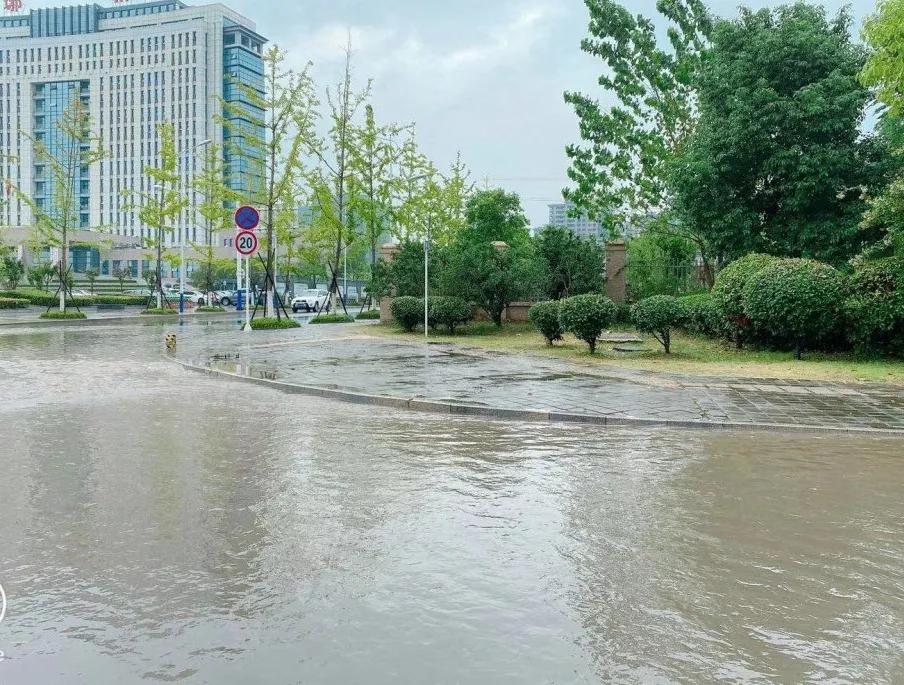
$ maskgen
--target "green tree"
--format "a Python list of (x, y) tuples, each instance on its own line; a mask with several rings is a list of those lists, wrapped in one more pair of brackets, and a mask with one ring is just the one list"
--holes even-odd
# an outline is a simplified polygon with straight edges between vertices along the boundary
[(466, 242), (487, 244), (496, 241), (501, 241), (511, 246), (520, 246), (531, 240), (527, 229), (528, 221), (524, 213), (519, 196), (514, 193), (507, 193), (501, 189), (476, 191), (467, 201), (465, 216), (467, 226), (458, 238)]
[(273, 317), (273, 299), (277, 276), (275, 272), (279, 228), (296, 220), (297, 207), (293, 206), (304, 171), (303, 156), (307, 150), (320, 150), (319, 139), (315, 130), (318, 103), (309, 63), (300, 73), (286, 68), (286, 52), (274, 45), (263, 55), (264, 87), (262, 92), (253, 87), (237, 83), (248, 105), (223, 104), (227, 114), (237, 114), (250, 120), (253, 124), (242, 131), (246, 150), (238, 153), (246, 158), (249, 167), (247, 200), (261, 210), (261, 237), (266, 256), (266, 270), (264, 288), (266, 292), (265, 317)]
[(870, 94), (856, 80), (864, 59), (864, 50), (850, 40), (850, 16), (843, 11), (830, 21), (822, 8), (801, 3), (758, 11), (742, 9), (739, 19), (718, 21), (699, 82), (700, 119), (691, 140), (672, 165), (671, 184), (679, 214), (686, 223), (697, 227), (720, 254), (729, 259), (754, 250), (779, 255), (808, 256), (835, 263), (843, 262), (875, 238), (860, 231), (857, 224), (863, 210), (862, 187), (872, 185), (878, 170), (876, 146), (861, 137), (859, 126)]
[(22, 262), (13, 254), (4, 254), (0, 260), (0, 274), (7, 289), (14, 290), (18, 287), (20, 281), (25, 272), (25, 268)]
[(352, 128), (353, 144), (350, 149), (350, 164), (358, 181), (357, 191), (350, 200), (353, 212), (362, 226), (365, 240), (369, 250), (371, 263), (376, 263), (380, 237), (387, 231), (393, 208), (393, 199), (398, 189), (398, 178), (391, 172), (401, 156), (401, 149), (394, 144), (394, 138), (403, 131), (403, 127), (396, 124), (377, 124), (372, 105), (366, 104), (364, 124)]
[[(118, 282), (121, 294), (124, 290), (124, 286), (126, 281), (134, 277), (130, 266), (123, 267), (117, 267), (112, 270), (112, 275)], [(146, 274), (146, 280), (150, 275), (150, 280), (148, 280), (149, 291), (152, 292), (156, 286), (157, 281), (155, 277), (149, 274)]]
[(87, 268), (84, 273), (85, 277), (89, 284), (89, 287), (91, 294), (94, 294), (94, 290), (96, 281), (99, 275), (99, 271), (94, 268)]
[[(904, 34), (904, 0), (884, 0), (878, 3), (877, 11), (864, 22), (863, 37), (871, 51), (860, 76), (862, 84), (874, 89), (875, 95), (884, 108), (879, 127), (880, 136), (894, 152), (896, 163), (904, 163), (904, 126), (901, 116), (904, 111), (904, 55), (901, 50), (902, 38)], [(868, 208), (860, 227), (870, 234), (880, 231), (879, 239), (866, 250), (866, 258), (891, 254), (904, 256), (904, 174), (898, 166), (894, 179), (885, 189), (871, 189)]]
[(187, 205), (187, 201), (180, 188), (178, 161), (173, 123), (164, 122), (157, 125), (157, 132), (160, 143), (159, 166), (145, 166), (144, 172), (151, 182), (151, 191), (131, 192), (137, 205), (139, 217), (142, 223), (153, 230), (153, 235), (145, 237), (145, 244), (155, 250), (155, 263), (154, 288), (157, 308), (162, 308), (164, 301), (162, 278), (162, 264), (164, 260), (164, 244), (166, 236), (174, 231), (173, 223)]
[[(204, 164), (201, 172), (191, 181), (192, 188), (201, 198), (196, 208), (203, 221), (204, 239), (202, 244), (193, 244), (194, 251), (202, 255), (201, 260), (196, 260), (199, 266), (192, 274), (191, 279), (192, 284), (207, 293), (207, 301), (213, 302), (209, 295), (216, 287), (216, 283), (228, 277), (235, 269), (234, 261), (217, 258), (214, 243), (214, 237), (217, 233), (232, 230), (233, 224), (232, 209), (241, 199), (241, 194), (225, 184), (225, 167), (221, 147), (209, 143), (204, 152)], [(224, 261), (229, 263), (231, 267), (228, 272), (224, 273)]]
[(566, 198), (614, 230), (666, 204), (668, 189), (665, 184), (667, 165), (694, 127), (696, 115), (695, 79), (702, 62), (712, 24), (708, 10), (700, 0), (658, 0), (657, 5), (661, 23), (666, 24), (667, 45), (659, 44), (656, 22), (641, 15), (633, 15), (615, 0), (584, 0), (590, 13), (589, 36), (582, 40), (581, 49), (603, 61), (604, 70), (598, 81), (612, 105), (605, 108), (595, 96), (574, 92), (565, 92), (565, 101), (573, 106), (578, 117), (582, 142), (565, 148), (571, 162), (568, 175), (575, 186), (564, 191)]
[(441, 290), (447, 294), (454, 295), (473, 302), (486, 311), (497, 326), (501, 326), (504, 312), (511, 302), (530, 297), (541, 290), (542, 273), (527, 226), (527, 222), (518, 196), (499, 190), (485, 190), (473, 194), (468, 201), (466, 212), (467, 226), (444, 254), (446, 264), (441, 268), (442, 278)]
[(633, 300), (638, 300), (655, 295), (677, 295), (704, 289), (706, 284), (701, 283), (695, 261), (697, 250), (695, 245), (683, 236), (653, 230), (627, 241), (627, 285)]
[(595, 240), (588, 238), (582, 240), (566, 229), (550, 226), (543, 229), (536, 237), (535, 242), (537, 254), (544, 274), (546, 296), (556, 300), (575, 295), (601, 292), (603, 288), (605, 259), (602, 247)]
[[(77, 94), (62, 113), (57, 125), (58, 145), (52, 150), (41, 140), (23, 133), (32, 143), (35, 161), (45, 166), (45, 174), (50, 192), (50, 203), (43, 204), (21, 189), (13, 188), (16, 195), (29, 206), (33, 216), (34, 242), (58, 248), (60, 257), (57, 267), (58, 277), (61, 284), (65, 284), (70, 270), (68, 263), (70, 232), (80, 226), (80, 204), (78, 189), (84, 167), (89, 168), (103, 159), (105, 154), (102, 140), (91, 131), (92, 123), (87, 106)], [(60, 287), (59, 306), (60, 311), (66, 311), (66, 287)]]
[(357, 147), (355, 119), (362, 106), (366, 106), (371, 90), (370, 80), (361, 90), (355, 91), (352, 84), (351, 44), (346, 46), (346, 56), (342, 80), (334, 87), (326, 90), (329, 129), (326, 140), (310, 145), (309, 149), (316, 159), (316, 167), (309, 176), (315, 211), (314, 222), (305, 239), (316, 248), (329, 272), (330, 307), (335, 312), (340, 302), (338, 297), (340, 264), (344, 253), (352, 245), (357, 235), (357, 215), (354, 201), (361, 189), (360, 179), (353, 163)]

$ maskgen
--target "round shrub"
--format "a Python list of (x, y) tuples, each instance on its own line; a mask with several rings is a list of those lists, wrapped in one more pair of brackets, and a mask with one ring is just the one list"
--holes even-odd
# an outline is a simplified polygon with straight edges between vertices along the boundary
[(682, 309), (682, 317), (681, 326), (689, 332), (712, 337), (729, 337), (732, 332), (731, 326), (723, 315), (721, 307), (714, 297), (709, 293), (701, 293), (677, 298)]
[(30, 307), (30, 303), (28, 299), (18, 298), (0, 297), (0, 309), (18, 309)]
[(407, 332), (413, 331), (423, 320), (424, 314), (423, 299), (410, 296), (402, 296), (393, 299), (390, 306), (391, 313), (400, 326)]
[(544, 337), (547, 341), (547, 344), (551, 346), (555, 341), (562, 340), (564, 332), (560, 318), (560, 302), (556, 300), (535, 303), (528, 311), (528, 319), (532, 324)]
[(900, 355), (904, 353), (904, 258), (888, 258), (858, 265), (849, 281), (849, 297), (845, 304), (846, 320), (849, 340), (856, 348), (867, 351), (881, 351)]
[(742, 346), (744, 340), (750, 336), (750, 322), (744, 307), (744, 292), (750, 278), (766, 266), (774, 262), (776, 258), (766, 254), (752, 253), (735, 260), (719, 272), (711, 292), (713, 299), (730, 327), (738, 346)]
[(656, 295), (637, 302), (632, 308), (632, 320), (635, 326), (639, 331), (652, 334), (662, 345), (666, 354), (670, 354), (671, 340), (671, 329), (680, 325), (684, 317), (684, 309), (676, 297), (664, 295)]
[[(461, 298), (448, 296), (430, 298), (429, 309), (429, 322), (431, 326), (441, 325), (446, 327), (450, 334), (454, 334), (456, 326), (466, 323), (473, 318), (473, 311), (471, 305)], [(418, 301), (422, 303), (423, 299)]]
[(602, 332), (613, 322), (617, 312), (616, 305), (607, 297), (595, 294), (585, 294), (564, 299), (560, 303), (560, 320), (563, 328), (588, 344), (591, 355), (595, 352), (596, 342)]
[(750, 278), (744, 290), (745, 313), (755, 327), (777, 341), (785, 341), (793, 346), (798, 359), (803, 347), (817, 344), (831, 333), (839, 329), (842, 302), (844, 298), (844, 281), (842, 275), (830, 266), (810, 259), (779, 259), (764, 267)]

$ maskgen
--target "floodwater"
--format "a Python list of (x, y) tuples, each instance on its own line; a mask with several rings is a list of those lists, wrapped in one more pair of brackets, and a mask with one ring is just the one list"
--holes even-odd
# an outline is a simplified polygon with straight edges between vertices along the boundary
[[(702, 432), (496, 422), (333, 403), (185, 372), (159, 356), (165, 325), (0, 330), (0, 579), (10, 603), (0, 630), (0, 683), (302, 683), (889, 682), (904, 681), (904, 441), (858, 437)], [(180, 332), (187, 340), (207, 333), (200, 326)]]

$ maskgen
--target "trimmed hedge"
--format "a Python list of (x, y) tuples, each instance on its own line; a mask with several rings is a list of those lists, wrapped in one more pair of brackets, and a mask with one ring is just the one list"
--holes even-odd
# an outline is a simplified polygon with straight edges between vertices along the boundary
[(845, 304), (845, 313), (849, 340), (855, 348), (865, 351), (881, 351), (904, 356), (904, 258), (888, 258), (858, 265), (849, 282), (850, 295)]
[(410, 296), (402, 296), (393, 299), (390, 306), (391, 312), (394, 318), (406, 332), (411, 332), (423, 321), (424, 315), (424, 306), (423, 299)]
[(670, 354), (671, 338), (671, 329), (680, 325), (684, 317), (684, 309), (679, 301), (675, 297), (664, 295), (657, 295), (641, 300), (632, 307), (632, 321), (639, 331), (652, 334), (662, 345), (666, 354)]
[(69, 310), (49, 310), (40, 315), (40, 319), (57, 320), (66, 320), (87, 319), (86, 315), (82, 312)]
[(195, 309), (196, 312), (201, 313), (220, 313), (227, 312), (225, 308), (218, 306), (200, 306)]
[[(456, 326), (469, 322), (473, 317), (473, 310), (470, 304), (461, 298), (450, 296), (437, 296), (429, 299), (428, 323), (433, 327), (444, 325), (450, 334), (454, 334)], [(418, 302), (423, 303), (422, 299)]]
[(681, 326), (689, 332), (712, 337), (731, 337), (733, 330), (731, 325), (724, 315), (722, 308), (717, 300), (709, 293), (690, 295), (677, 298), (682, 308), (682, 315)]
[(95, 304), (107, 304), (131, 306), (142, 306), (148, 304), (149, 297), (138, 295), (95, 295), (93, 297)]
[(169, 308), (148, 308), (140, 312), (141, 315), (153, 315), (157, 316), (172, 315), (178, 315), (178, 310)]
[[(4, 291), (0, 292), (0, 297), (11, 297), (19, 299), (27, 299), (32, 305), (49, 307), (58, 306), (59, 302), (59, 296), (54, 293), (47, 292), (28, 289), (20, 289), (13, 291)], [(97, 304), (97, 298), (93, 296), (86, 296), (66, 297), (67, 305), (83, 307)], [(144, 300), (140, 303), (143, 304)]]
[(802, 348), (816, 346), (834, 332), (838, 331), (845, 288), (843, 275), (831, 266), (810, 259), (777, 259), (750, 277), (744, 290), (744, 310), (754, 327), (768, 335), (775, 341), (793, 346), (799, 360)]
[(528, 311), (528, 319), (538, 331), (543, 335), (546, 340), (548, 345), (552, 346), (555, 341), (559, 341), (563, 339), (564, 331), (560, 318), (560, 302), (556, 300), (551, 300), (534, 304)]
[(731, 263), (721, 270), (717, 277), (711, 293), (713, 298), (727, 322), (738, 347), (742, 347), (743, 343), (751, 334), (750, 321), (745, 308), (745, 290), (750, 279), (762, 269), (777, 260), (773, 256), (757, 253), (751, 253), (740, 258)]
[(380, 311), (377, 309), (373, 309), (360, 312), (355, 318), (358, 320), (376, 320), (380, 318)]
[(30, 304), (29, 300), (21, 298), (0, 297), (0, 309), (19, 309), (28, 308)]
[(617, 311), (616, 305), (607, 297), (595, 294), (576, 295), (562, 300), (560, 304), (560, 320), (563, 328), (588, 344), (591, 355), (595, 352), (597, 340), (603, 331), (614, 321)]
[(349, 323), (355, 321), (352, 317), (341, 314), (321, 314), (311, 319), (309, 323), (314, 324), (326, 324)]
[(264, 318), (256, 318), (251, 323), (252, 330), (280, 330), (300, 327), (300, 324), (295, 319), (287, 318), (266, 317)]

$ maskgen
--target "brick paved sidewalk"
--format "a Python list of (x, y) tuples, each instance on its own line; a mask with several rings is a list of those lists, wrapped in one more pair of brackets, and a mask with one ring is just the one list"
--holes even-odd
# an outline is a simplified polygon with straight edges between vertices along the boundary
[(239, 333), (209, 341), (204, 348), (196, 346), (187, 359), (225, 370), (286, 382), (366, 394), (441, 401), (483, 407), (658, 420), (775, 424), (813, 427), (904, 430), (904, 386), (858, 385), (822, 382), (700, 377), (661, 374), (606, 367), (591, 369), (562, 360), (550, 360), (440, 344), (422, 345), (357, 334), (344, 335), (339, 327), (305, 327), (298, 337), (267, 342), (256, 334), (252, 340)]

